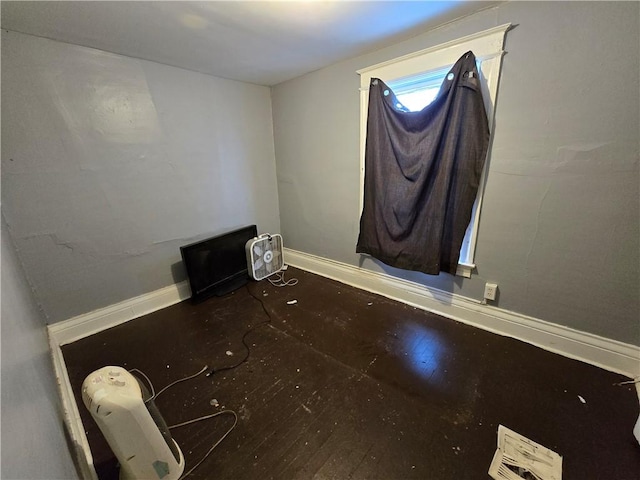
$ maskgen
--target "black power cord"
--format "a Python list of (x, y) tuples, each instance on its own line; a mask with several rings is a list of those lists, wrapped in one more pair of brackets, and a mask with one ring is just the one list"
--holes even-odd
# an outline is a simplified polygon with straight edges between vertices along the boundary
[(259, 302), (263, 310), (267, 316), (268, 320), (256, 324), (249, 329), (244, 333), (241, 341), (244, 346), (246, 350), (245, 356), (239, 362), (234, 365), (211, 369), (206, 375), (208, 377), (212, 376), (213, 374), (234, 369), (245, 363), (248, 359), (250, 355), (250, 348), (246, 341), (248, 335), (259, 327), (266, 324), (271, 324), (271, 315), (265, 306), (263, 301), (258, 297), (253, 294), (247, 285), (245, 285), (245, 288), (251, 297), (252, 297)]
[[(214, 443), (201, 460), (200, 460), (179, 478), (182, 480), (186, 478), (206, 460), (214, 450), (231, 432), (236, 427), (238, 420), (238, 414), (232, 410), (225, 410), (174, 425), (168, 426), (163, 422), (164, 427), (163, 431), (167, 431), (197, 422), (213, 418), (222, 415), (232, 415), (234, 418), (234, 423), (224, 434), (219, 440)], [(242, 343), (246, 349), (246, 353), (243, 359), (234, 365), (212, 369), (206, 376), (208, 377), (216, 373), (234, 369), (245, 363), (248, 359), (250, 355), (250, 348), (246, 340), (247, 336), (259, 327), (266, 324), (270, 324), (272, 319), (271, 315), (260, 298), (253, 294), (247, 285), (245, 285), (246, 290), (255, 300), (259, 302), (264, 312), (267, 316), (268, 320), (256, 324), (244, 333), (242, 339)], [(131, 369), (130, 372), (135, 372), (141, 375), (146, 381), (149, 386), (148, 398), (143, 402), (153, 404), (153, 400), (164, 392), (178, 383), (195, 378), (206, 370), (208, 366), (204, 366), (199, 372), (177, 380), (167, 385), (156, 393), (153, 384), (144, 372), (137, 369)]]

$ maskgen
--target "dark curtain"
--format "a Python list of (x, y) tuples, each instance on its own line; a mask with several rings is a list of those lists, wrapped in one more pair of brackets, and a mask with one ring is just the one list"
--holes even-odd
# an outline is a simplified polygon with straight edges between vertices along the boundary
[(388, 86), (381, 79), (372, 79), (370, 85), (365, 158), (364, 206), (360, 222), (360, 231), (356, 252), (369, 254), (390, 266), (437, 275), (442, 271), (455, 274), (466, 229), (469, 224), (489, 141), (489, 131), (474, 54), (468, 51), (454, 65), (445, 79), (435, 100), (419, 112), (410, 112), (402, 106)]

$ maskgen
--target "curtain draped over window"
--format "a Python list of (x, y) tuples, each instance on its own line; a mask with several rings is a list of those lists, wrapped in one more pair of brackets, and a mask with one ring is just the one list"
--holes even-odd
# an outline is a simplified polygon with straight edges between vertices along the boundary
[(390, 266), (432, 274), (439, 274), (441, 270), (455, 275), (461, 246), (471, 215), (489, 142), (488, 125), (475, 58), (472, 52), (466, 52), (454, 65), (445, 79), (435, 100), (419, 112), (410, 112), (402, 106), (388, 86), (380, 79), (371, 79), (370, 85), (365, 158), (364, 206), (360, 222), (360, 231), (356, 251), (369, 254)]

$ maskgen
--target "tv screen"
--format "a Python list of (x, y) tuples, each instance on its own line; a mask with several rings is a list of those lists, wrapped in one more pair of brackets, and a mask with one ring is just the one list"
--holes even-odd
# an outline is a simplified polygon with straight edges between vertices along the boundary
[(182, 257), (190, 284), (193, 301), (200, 301), (215, 295), (220, 296), (230, 292), (245, 284), (249, 279), (245, 249), (245, 245), (247, 241), (257, 236), (257, 228), (256, 224), (180, 247)]

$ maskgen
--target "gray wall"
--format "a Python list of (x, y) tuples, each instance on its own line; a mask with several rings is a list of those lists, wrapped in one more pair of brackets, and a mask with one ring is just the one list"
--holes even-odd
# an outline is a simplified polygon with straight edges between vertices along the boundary
[[(499, 307), (624, 342), (640, 345), (639, 306), (639, 111), (640, 5), (636, 2), (509, 2), (376, 52), (346, 61), (273, 87), (274, 129), (282, 231), (288, 247), (376, 271), (380, 271), (480, 300), (486, 280), (499, 283)], [(435, 277), (393, 269), (355, 254), (359, 217), (359, 78), (355, 70), (508, 22), (518, 26), (508, 34), (497, 106), (493, 145), (476, 253), (477, 275), (465, 280), (445, 274)]]
[(1, 238), (1, 287), (2, 291), (1, 324), (1, 399), (2, 449), (0, 467), (0, 477), (4, 479), (78, 479), (65, 440), (62, 420), (43, 318), (32, 297), (7, 232), (3, 219)]
[(190, 71), (18, 33), (2, 31), (2, 204), (9, 231), (31, 286), (49, 322), (55, 322), (152, 291), (184, 279), (178, 246), (203, 237), (255, 222), (259, 230), (276, 233), (280, 230), (269, 88), (216, 78)]

